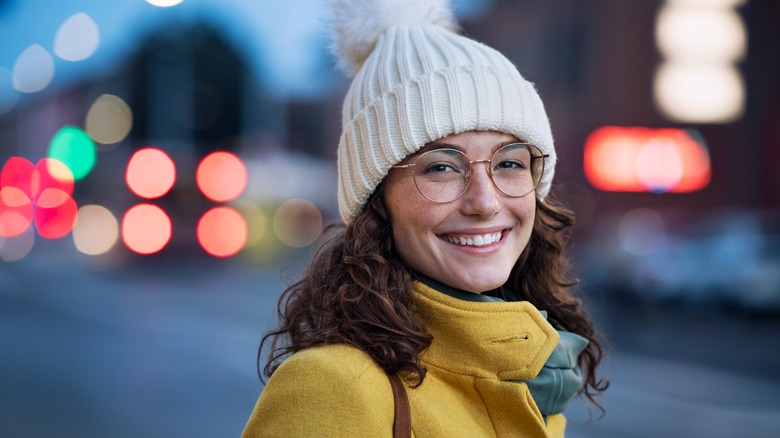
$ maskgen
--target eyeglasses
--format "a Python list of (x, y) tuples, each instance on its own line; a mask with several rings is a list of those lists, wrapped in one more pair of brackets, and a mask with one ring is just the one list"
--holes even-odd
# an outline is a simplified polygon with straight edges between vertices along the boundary
[(539, 148), (527, 143), (513, 143), (500, 147), (490, 159), (472, 160), (461, 151), (449, 148), (437, 149), (422, 153), (409, 164), (397, 165), (390, 167), (394, 169), (412, 168), (415, 184), (422, 196), (435, 203), (446, 203), (458, 199), (468, 188), (472, 175), (472, 163), (488, 163), (488, 173), (494, 185), (499, 192), (510, 197), (523, 197), (534, 191), (539, 182), (544, 171), (544, 163), (549, 154), (543, 154)]

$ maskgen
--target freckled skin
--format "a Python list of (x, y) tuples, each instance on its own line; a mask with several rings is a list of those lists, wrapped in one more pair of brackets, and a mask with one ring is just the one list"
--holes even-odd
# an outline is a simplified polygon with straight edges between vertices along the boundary
[[(506, 283), (515, 262), (530, 240), (534, 220), (536, 199), (534, 193), (518, 198), (511, 198), (500, 193), (491, 182), (486, 164), (474, 164), (472, 180), (466, 192), (457, 200), (447, 203), (435, 203), (424, 198), (417, 190), (410, 169), (393, 169), (385, 179), (384, 197), (390, 213), (395, 244), (402, 260), (418, 272), (450, 286), (479, 294), (496, 288)], [(495, 150), (503, 145), (520, 140), (511, 135), (490, 131), (470, 131), (445, 137), (432, 143), (450, 145), (464, 151), (471, 160), (489, 159)], [(459, 236), (491, 233), (503, 230), (501, 241), (483, 247), (461, 246), (448, 242), (442, 235)]]

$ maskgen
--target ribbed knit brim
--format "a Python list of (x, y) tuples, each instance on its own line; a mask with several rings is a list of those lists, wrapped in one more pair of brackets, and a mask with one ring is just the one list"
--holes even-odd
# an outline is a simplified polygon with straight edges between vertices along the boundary
[(395, 26), (388, 29), (379, 37), (373, 50), (357, 73), (345, 98), (343, 109), (343, 129), (338, 152), (339, 183), (338, 196), (339, 208), (343, 219), (348, 222), (359, 214), (370, 196), (387, 174), (391, 167), (430, 142), (452, 134), (476, 130), (489, 130), (507, 133), (537, 146), (547, 155), (545, 170), (536, 192), (538, 198), (544, 198), (549, 191), (555, 167), (556, 157), (550, 125), (542, 102), (533, 85), (524, 79), (513, 64), (497, 51), (485, 45), (435, 25)]

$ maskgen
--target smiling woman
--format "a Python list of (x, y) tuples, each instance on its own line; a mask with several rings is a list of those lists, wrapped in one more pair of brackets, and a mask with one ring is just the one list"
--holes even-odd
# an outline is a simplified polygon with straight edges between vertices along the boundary
[(343, 129), (339, 147), (339, 205), (343, 223), (330, 228), (328, 239), (301, 278), (284, 292), (279, 304), (280, 325), (263, 338), (258, 355), (258, 368), (266, 346), (269, 350), (263, 370), (269, 378), (244, 431), (244, 437), (373, 436), (508, 436), (563, 437), (565, 426), (564, 410), (577, 392), (591, 400), (608, 385), (595, 374), (602, 354), (595, 330), (574, 291), (576, 285), (565, 252), (565, 237), (574, 215), (548, 198), (557, 156), (544, 106), (536, 90), (500, 52), (456, 33), (456, 22), (445, 0), (331, 0), (335, 48), (343, 65), (355, 74), (343, 106)]

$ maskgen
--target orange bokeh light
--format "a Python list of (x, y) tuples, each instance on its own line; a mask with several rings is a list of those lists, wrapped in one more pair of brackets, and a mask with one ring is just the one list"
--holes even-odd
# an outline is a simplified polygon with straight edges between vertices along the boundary
[(126, 246), (132, 251), (141, 254), (152, 254), (158, 252), (164, 248), (170, 240), (172, 232), (172, 228), (171, 221), (167, 214), (160, 208), (154, 205), (148, 204), (140, 204), (132, 207), (126, 212), (122, 221), (121, 231), (122, 239)]
[(163, 151), (156, 148), (149, 147), (140, 149), (133, 154), (128, 163), (126, 171), (126, 182), (131, 191), (140, 197), (148, 199), (158, 198), (166, 194), (173, 187), (176, 177), (176, 170), (175, 165), (171, 158)]
[(636, 127), (632, 128), (608, 126), (595, 130), (586, 140), (584, 156), (584, 172), (589, 182), (596, 188), (607, 191), (642, 192), (691, 192), (699, 190), (707, 186), (711, 178), (711, 171), (709, 155), (704, 145), (697, 141), (687, 132), (681, 129), (655, 129)]
[(246, 187), (247, 183), (247, 172), (246, 167), (242, 160), (234, 154), (223, 151), (218, 151), (210, 154), (204, 158), (198, 166), (196, 173), (196, 179), (198, 187), (206, 197), (215, 202), (225, 202), (233, 200), (240, 196)]
[(228, 257), (236, 254), (243, 248), (247, 241), (248, 237), (248, 229), (247, 222), (239, 212), (230, 207), (220, 206), (211, 209), (204, 214), (199, 221), (197, 228), (197, 235), (198, 241), (204, 250), (209, 254), (216, 257)]

